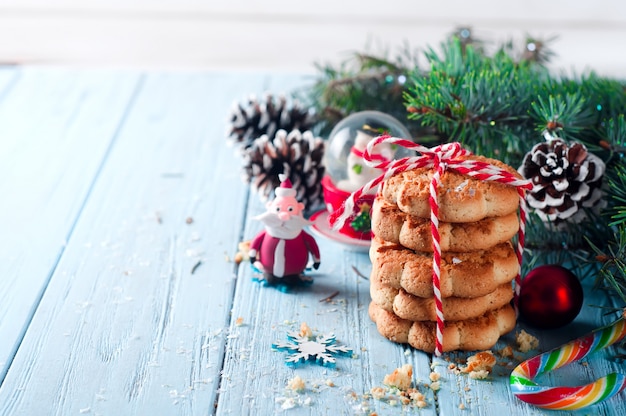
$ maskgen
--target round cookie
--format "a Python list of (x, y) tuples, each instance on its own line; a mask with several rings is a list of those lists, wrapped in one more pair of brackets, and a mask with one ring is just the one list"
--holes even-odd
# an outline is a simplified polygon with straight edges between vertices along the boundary
[[(513, 280), (517, 274), (519, 269), (517, 257), (511, 242), (504, 242), (489, 249), (470, 252), (443, 252), (441, 260), (440, 290), (442, 298), (453, 297), (472, 298), (482, 296), (494, 291), (499, 285)], [(378, 238), (373, 238), (370, 250), (370, 258), (372, 262), (372, 270), (370, 278), (372, 282), (398, 289), (402, 288), (408, 293), (419, 297), (426, 298), (433, 296), (432, 274), (433, 270), (432, 253), (416, 252), (397, 244), (386, 242)]]
[[(461, 223), (439, 222), (440, 245), (441, 251), (464, 252), (488, 249), (496, 245), (510, 240), (519, 230), (519, 220), (515, 211), (507, 215), (498, 217), (489, 217), (473, 223)], [(431, 220), (406, 214), (384, 200), (381, 196), (377, 196), (373, 204), (371, 220), (372, 231), (375, 236), (387, 242), (396, 243), (413, 250), (424, 252), (432, 252)]]
[[(457, 173), (451, 170), (446, 170), (442, 176), (438, 190), (439, 220), (447, 222), (473, 222), (488, 217), (504, 216), (516, 211), (519, 204), (519, 196), (515, 187), (492, 181), (483, 181)], [(430, 195), (429, 187), (434, 173), (434, 169), (426, 168), (414, 169), (396, 174), (385, 181), (382, 188), (382, 195), (389, 204), (397, 205), (402, 212), (423, 218), (429, 218), (431, 210), (429, 201)], [(517, 171), (500, 161), (475, 155), (461, 157), (465, 160), (470, 159), (485, 162), (505, 170), (522, 179)]]
[[(411, 295), (402, 289), (397, 289), (387, 286), (379, 285), (372, 282), (370, 288), (371, 300), (385, 310), (392, 312), (400, 318), (412, 321), (437, 321), (435, 298), (422, 298)], [(456, 321), (471, 319), (482, 315), (488, 311), (499, 308), (509, 303), (513, 297), (513, 291), (510, 283), (504, 283), (488, 294), (477, 298), (468, 298), (450, 297), (442, 299), (442, 309), (445, 320)]]
[[(509, 304), (498, 309), (492, 310), (477, 318), (464, 321), (446, 321), (443, 333), (443, 352), (459, 350), (465, 351), (484, 350), (492, 348), (500, 337), (514, 329), (516, 322), (515, 311)], [(430, 353), (435, 352), (436, 323), (427, 321), (423, 322), (415, 322), (403, 319), (371, 302), (369, 306), (369, 316), (376, 325), (379, 333), (391, 341), (399, 343), (407, 343), (417, 349)]]

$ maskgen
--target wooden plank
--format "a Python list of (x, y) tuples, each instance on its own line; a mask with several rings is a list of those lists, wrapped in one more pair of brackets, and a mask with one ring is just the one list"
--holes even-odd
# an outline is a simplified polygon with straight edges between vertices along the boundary
[[(382, 386), (383, 377), (404, 363), (413, 363), (417, 380), (428, 380), (430, 358), (425, 354), (409, 352), (405, 354), (405, 348), (382, 339), (367, 317), (367, 309), (369, 302), (369, 283), (354, 272), (353, 267), (367, 275), (372, 268), (367, 254), (347, 250), (333, 242), (316, 237), (321, 250), (322, 260), (319, 270), (308, 273), (315, 280), (311, 286), (296, 288), (290, 293), (284, 293), (272, 287), (264, 287), (253, 279), (253, 274), (248, 263), (241, 263), (232, 313), (233, 319), (241, 318), (244, 325), (238, 326), (231, 321), (231, 333), (224, 365), (224, 377), (221, 385), (217, 414), (277, 414), (294, 404), (289, 414), (356, 414), (375, 411), (379, 414), (397, 414), (398, 407), (365, 397), (372, 387)], [(335, 369), (312, 363), (303, 363), (294, 369), (284, 364), (287, 353), (272, 350), (272, 343), (286, 341), (287, 331), (298, 331), (303, 321), (317, 334), (335, 333), (337, 343), (353, 349), (354, 357), (338, 357)], [(306, 381), (306, 390), (298, 395), (287, 388), (288, 382), (297, 375)], [(248, 220), (244, 237), (251, 238), (263, 228), (258, 221)], [(264, 211), (263, 205), (252, 194), (248, 219)], [(430, 393), (430, 406), (422, 411), (423, 415), (435, 414), (433, 399)], [(332, 294), (336, 295), (328, 302), (322, 301)]]
[[(311, 286), (296, 289), (291, 293), (284, 293), (271, 287), (264, 287), (253, 279), (254, 275), (248, 262), (242, 263), (239, 269), (228, 342), (218, 403), (217, 414), (277, 414), (294, 405), (289, 414), (366, 414), (375, 411), (379, 414), (397, 414), (399, 407), (368, 397), (372, 387), (382, 386), (383, 377), (404, 363), (412, 363), (415, 373), (415, 380), (426, 382), (430, 373), (430, 360), (428, 355), (389, 342), (382, 338), (366, 315), (370, 299), (368, 281), (358, 276), (353, 268), (368, 276), (371, 270), (368, 254), (345, 249), (336, 243), (316, 236), (323, 257), (319, 270), (308, 272), (315, 280)], [(338, 357), (335, 369), (307, 363), (292, 368), (284, 364), (286, 353), (272, 350), (272, 343), (284, 341), (288, 331), (298, 331), (302, 322), (306, 322), (316, 334), (334, 333), (338, 343), (353, 349), (354, 357)], [(243, 239), (250, 239), (262, 229), (262, 224), (252, 218), (265, 210), (259, 197), (251, 192)], [(294, 90), (305, 80), (297, 78), (281, 76), (272, 78), (267, 87), (268, 91)], [(306, 381), (306, 390), (298, 395), (287, 388), (288, 382), (297, 375)], [(422, 388), (430, 405), (420, 412), (425, 415), (436, 414), (434, 396), (430, 390)], [(244, 324), (236, 325), (239, 317)], [(332, 295), (330, 302), (323, 300)]]
[[(604, 310), (592, 305), (606, 305), (607, 298), (605, 293), (599, 290), (592, 290), (588, 285), (585, 289), (585, 299), (583, 309), (574, 322), (561, 328), (553, 330), (537, 330), (520, 321), (514, 331), (504, 336), (492, 350), (498, 359), (498, 363), (491, 376), (484, 380), (472, 380), (466, 375), (457, 375), (448, 370), (446, 361), (434, 368), (441, 374), (442, 388), (439, 392), (438, 398), (441, 415), (458, 415), (460, 404), (472, 414), (491, 415), (500, 415), (505, 407), (513, 415), (536, 415), (540, 414), (565, 416), (573, 413), (565, 411), (550, 411), (542, 410), (517, 400), (509, 390), (509, 378), (511, 370), (524, 359), (561, 346), (571, 340), (584, 335), (613, 321), (603, 316)], [(615, 360), (611, 358), (616, 351), (607, 350), (597, 353), (582, 361), (549, 373), (536, 381), (543, 385), (550, 386), (583, 385), (612, 372), (623, 372), (622, 366)], [(525, 353), (516, 352), (513, 360), (502, 357), (499, 353), (506, 345), (516, 348), (515, 334), (523, 329), (539, 339), (539, 349)], [(574, 414), (620, 415), (623, 410), (623, 393), (611, 400), (588, 409), (582, 410)], [(461, 367), (471, 353), (458, 353), (447, 355), (450, 361)], [(616, 406), (621, 406), (621, 411)]]
[[(233, 264), (224, 259), (240, 236), (246, 191), (239, 177), (234, 150), (224, 145), (224, 118), (231, 101), (244, 92), (260, 90), (266, 78), (262, 75), (243, 78), (222, 73), (154, 74), (145, 80), (101, 172), (0, 391), (0, 414), (180, 414), (209, 414), (213, 408), (218, 382), (235, 277)], [(83, 126), (75, 132), (83, 137), (90, 135), (91, 127)], [(99, 112), (109, 111), (105, 101), (100, 102)]]
[(5, 100), (8, 95), (15, 84), (19, 76), (19, 71), (13, 67), (9, 66), (7, 67), (0, 67), (0, 100)]
[(0, 380), (4, 378), (8, 366), (60, 256), (74, 224), (112, 141), (137, 84), (137, 75), (99, 71), (83, 72), (15, 68), (0, 71), (0, 174), (0, 195), (4, 196), (0, 208), (0, 251), (3, 260), (0, 264)]
[[(254, 236), (263, 226), (251, 218), (264, 210), (262, 202), (239, 181), (238, 158), (224, 143), (224, 118), (230, 103), (244, 98), (250, 93), (290, 91), (303, 81), (298, 75), (263, 76), (192, 73), (177, 74), (154, 73), (141, 83), (122, 123), (72, 231), (41, 302), (0, 391), (0, 414), (213, 414), (275, 414), (294, 404), (289, 414), (446, 414), (513, 414), (517, 415), (556, 414), (531, 408), (514, 399), (508, 391), (508, 368), (498, 370), (491, 381), (477, 382), (449, 373), (445, 364), (434, 368), (442, 374), (442, 389), (436, 394), (421, 385), (429, 382), (431, 356), (384, 340), (367, 317), (369, 282), (357, 276), (352, 266), (367, 276), (371, 267), (367, 254), (351, 252), (319, 236), (323, 262), (312, 286), (285, 293), (255, 283), (248, 264), (237, 267), (230, 261), (239, 240)], [(338, 342), (354, 349), (354, 357), (339, 357), (336, 369), (307, 364), (293, 369), (284, 365), (285, 353), (272, 350), (271, 344), (285, 339), (287, 330), (296, 330), (305, 321), (317, 333), (335, 332)], [(383, 377), (404, 363), (412, 363), (420, 390), (427, 394), (428, 407), (421, 410), (403, 408), (365, 396), (373, 387), (382, 385)], [(589, 366), (572, 367), (548, 377), (546, 382), (561, 382), (583, 376), (591, 379), (621, 367), (602, 356), (589, 360)], [(576, 328), (577, 336), (598, 326), (599, 312), (587, 306), (577, 323), (563, 330), (538, 334), (545, 349), (559, 344)], [(624, 413), (623, 395), (591, 410), (605, 416)], [(307, 390), (298, 396), (286, 389), (288, 381), (298, 374), (307, 382)], [(91, 131), (91, 125), (82, 125), (80, 114), (73, 122), (75, 134), (82, 137)], [(587, 304), (601, 303), (602, 293), (588, 294)], [(44, 158), (36, 158), (44, 177), (49, 166)], [(329, 302), (320, 301), (337, 292)], [(469, 411), (457, 409), (462, 402)], [(4, 163), (17, 163), (5, 156)]]
[[(324, 257), (321, 268), (312, 274), (316, 279), (311, 287), (286, 294), (251, 281), (253, 274), (245, 263), (241, 269), (233, 309), (233, 318), (240, 317), (245, 324), (238, 326), (231, 323), (232, 338), (229, 342), (224, 371), (225, 377), (221, 387), (218, 414), (236, 413), (241, 404), (235, 397), (244, 397), (242, 414), (276, 414), (283, 411), (283, 403), (296, 404), (289, 414), (323, 414), (332, 408), (338, 415), (372, 411), (380, 415), (398, 413), (400, 407), (361, 397), (373, 387), (381, 385), (384, 375), (405, 363), (412, 363), (421, 392), (426, 393), (429, 407), (420, 412), (426, 414), (456, 415), (463, 414), (498, 415), (505, 409), (510, 415), (566, 415), (572, 412), (543, 411), (516, 400), (510, 392), (508, 378), (513, 367), (523, 359), (560, 345), (576, 337), (583, 335), (607, 322), (600, 317), (600, 311), (589, 305), (602, 304), (606, 297), (602, 292), (587, 290), (585, 307), (575, 323), (556, 331), (540, 331), (521, 324), (494, 347), (499, 364), (488, 380), (472, 380), (465, 374), (458, 374), (447, 367), (451, 362), (462, 368), (465, 360), (473, 352), (449, 354), (433, 359), (427, 354), (389, 342), (381, 337), (367, 318), (368, 283), (353, 276), (352, 266), (367, 274), (371, 267), (367, 255), (345, 251), (333, 243), (317, 238)], [(337, 369), (332, 370), (306, 363), (293, 369), (284, 364), (285, 353), (272, 351), (271, 344), (284, 338), (287, 331), (298, 330), (301, 322), (306, 322), (317, 331), (333, 331), (340, 340), (357, 351), (359, 355), (351, 359), (338, 359)], [(611, 372), (622, 371), (620, 363), (612, 359), (609, 351), (597, 354), (584, 362), (566, 367), (541, 379), (547, 385), (583, 384)], [(524, 354), (516, 352), (516, 360), (507, 360), (497, 355), (497, 351), (508, 345), (515, 346), (515, 333), (523, 328), (540, 339), (541, 349)], [(623, 411), (622, 394), (612, 400), (577, 414), (619, 415)], [(287, 387), (288, 382), (297, 375), (307, 382), (305, 393), (293, 394)], [(440, 374), (441, 389), (434, 393), (423, 385), (428, 383), (431, 370)], [(262, 205), (253, 200), (248, 218), (264, 211)], [(251, 220), (245, 235), (254, 236), (262, 227)], [(337, 292), (331, 307), (319, 301), (326, 295)], [(329, 389), (324, 383), (330, 379), (335, 386)]]

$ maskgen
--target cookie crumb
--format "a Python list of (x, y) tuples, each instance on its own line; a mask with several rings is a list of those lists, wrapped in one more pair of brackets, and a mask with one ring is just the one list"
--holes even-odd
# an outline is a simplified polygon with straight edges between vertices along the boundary
[(456, 375), (458, 375), (462, 372), (458, 365), (454, 363), (450, 363), (448, 366), (448, 370), (452, 373)]
[(441, 376), (440, 374), (435, 372), (431, 372), (429, 376), (430, 380), (434, 382), (439, 380)]
[(386, 393), (385, 389), (381, 387), (377, 386), (379, 387), (373, 387), (370, 391), (371, 394), (373, 398), (377, 400), (381, 400), (385, 397)]
[(396, 387), (400, 390), (407, 390), (411, 385), (412, 380), (413, 368), (411, 364), (405, 364), (401, 367), (395, 369), (392, 373), (385, 376), (382, 384), (392, 387)]
[(496, 359), (491, 351), (483, 351), (475, 354), (467, 358), (467, 366), (461, 370), (465, 373), (469, 373), (476, 372), (475, 376), (480, 376), (483, 371), (490, 373), (493, 367), (496, 363)]
[(300, 336), (305, 338), (309, 338), (312, 337), (312, 331), (311, 329), (306, 322), (302, 322), (300, 326), (300, 330), (298, 334)]
[(244, 321), (243, 317), (238, 317), (235, 322), (235, 325), (238, 326), (238, 327), (243, 325)]
[(297, 404), (295, 399), (293, 398), (277, 398), (276, 401), (280, 403), (282, 402), (281, 407), (281, 409), (286, 410), (292, 409), (292, 408), (296, 407)]
[(238, 251), (234, 256), (234, 261), (237, 265), (244, 261), (249, 261), (249, 254), (251, 242), (250, 240), (246, 241), (243, 241), (239, 243), (238, 244)]
[(415, 405), (419, 408), (423, 408), (427, 407), (427, 402), (424, 400), (420, 400), (416, 402), (415, 401)]
[(516, 333), (516, 340), (518, 348), (518, 351), (524, 353), (538, 348), (539, 344), (539, 340), (535, 337), (522, 329), (521, 332)]
[(419, 391), (416, 387), (411, 387), (412, 384), (413, 368), (411, 364), (404, 364), (403, 366), (395, 369), (392, 373), (385, 376), (383, 382), (384, 386), (378, 386), (371, 389), (369, 393), (373, 399), (385, 402), (390, 406), (404, 406), (423, 408), (428, 406), (425, 395)]
[(412, 401), (416, 403), (420, 401), (424, 401), (425, 400), (425, 396), (422, 393), (415, 389), (410, 389), (407, 393), (409, 397)]
[(469, 372), (469, 377), (472, 379), (479, 380), (483, 380), (487, 378), (489, 374), (489, 371), (485, 370), (477, 370)]
[(300, 392), (304, 391), (305, 387), (305, 383), (303, 379), (299, 376), (296, 375), (295, 377), (288, 381), (287, 388), (295, 392)]
[(498, 353), (502, 358), (508, 358), (510, 359), (514, 357), (513, 348), (509, 345), (508, 345), (499, 350)]

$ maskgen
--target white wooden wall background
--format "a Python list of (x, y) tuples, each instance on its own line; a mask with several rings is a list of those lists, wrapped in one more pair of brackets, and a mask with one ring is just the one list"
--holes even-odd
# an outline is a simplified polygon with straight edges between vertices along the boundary
[(314, 62), (338, 62), (350, 52), (364, 50), (370, 42), (372, 51), (394, 50), (407, 41), (412, 47), (437, 46), (444, 37), (459, 25), (470, 25), (478, 37), (496, 42), (512, 38), (521, 41), (526, 34), (541, 37), (559, 36), (552, 46), (558, 54), (553, 66), (571, 73), (592, 69), (602, 75), (621, 78), (626, 75), (626, 2), (611, 0), (551, 0), (473, 0), (416, 1), (412, 0), (319, 0), (306, 2), (290, 0), (237, 0), (221, 1), (199, 0), (0, 0), (0, 62), (67, 65), (158, 68), (264, 70), (314, 72)]

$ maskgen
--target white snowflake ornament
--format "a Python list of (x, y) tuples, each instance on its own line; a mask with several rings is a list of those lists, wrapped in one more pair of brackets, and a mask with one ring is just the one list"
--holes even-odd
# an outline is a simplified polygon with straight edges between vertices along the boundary
[(287, 366), (294, 367), (298, 364), (308, 361), (313, 361), (327, 367), (336, 367), (336, 356), (352, 356), (352, 350), (345, 346), (336, 344), (336, 338), (334, 334), (311, 336), (304, 336), (294, 330), (287, 333), (287, 341), (272, 343), (272, 349), (280, 351), (288, 351), (290, 354), (286, 356), (285, 361)]

